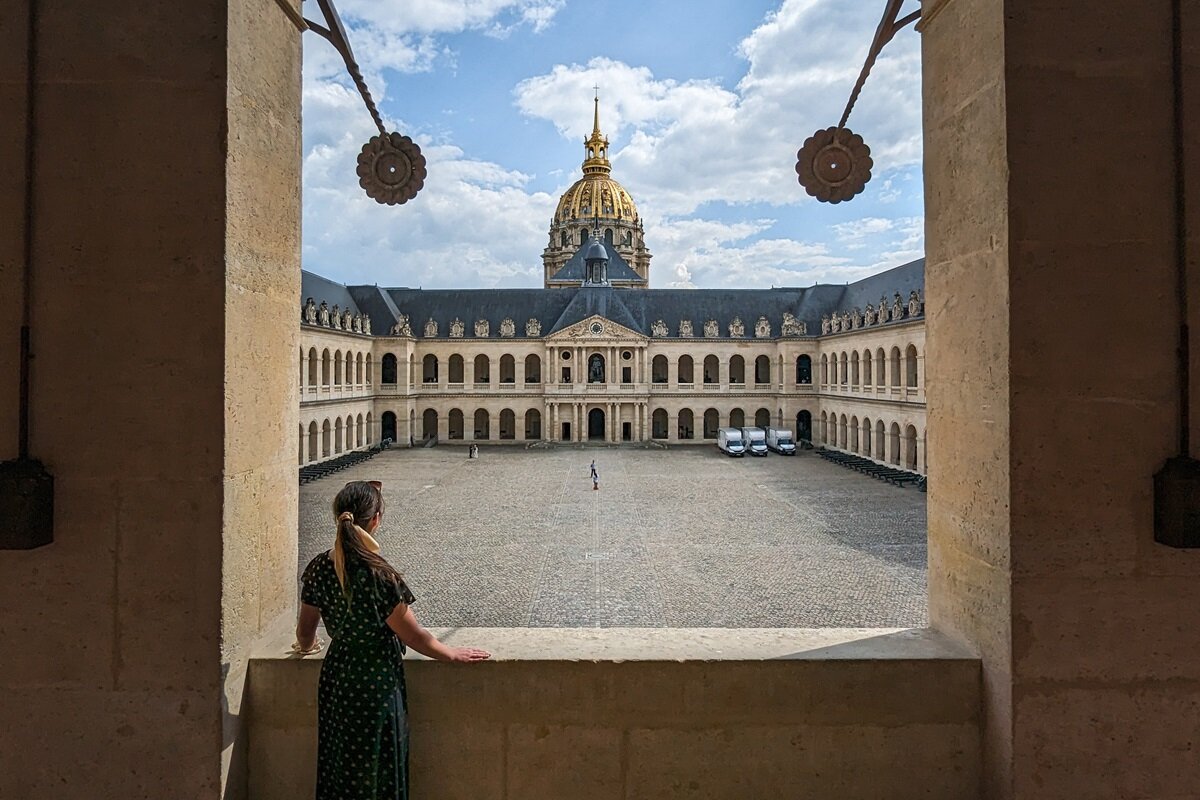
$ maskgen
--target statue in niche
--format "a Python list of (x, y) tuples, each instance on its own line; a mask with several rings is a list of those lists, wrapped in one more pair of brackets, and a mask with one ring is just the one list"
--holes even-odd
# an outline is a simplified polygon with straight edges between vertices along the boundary
[(463, 338), (465, 330), (465, 325), (462, 320), (457, 317), (450, 324), (449, 334), (451, 338)]
[(760, 316), (755, 325), (755, 338), (771, 338), (771, 325), (765, 316)]
[(881, 298), (878, 310), (878, 320), (880, 324), (888, 322), (889, 318), (888, 313), (888, 306), (886, 296), (881, 297)]
[(412, 331), (408, 315), (401, 314), (398, 318), (396, 323), (391, 329), (391, 335), (402, 336), (412, 336)]
[(899, 292), (896, 292), (894, 298), (891, 315), (894, 320), (902, 319), (904, 315), (904, 305)]
[(303, 319), (305, 323), (312, 325), (317, 323), (317, 307), (313, 298), (309, 297), (306, 302), (303, 312)]
[(348, 331), (353, 331), (353, 322), (354, 316), (351, 310), (348, 308), (343, 312), (342, 325), (342, 329)]
[(910, 292), (908, 304), (908, 313), (909, 317), (914, 317), (919, 316), (923, 313), (922, 306), (922, 302), (919, 293), (915, 290)]
[(362, 318), (361, 314), (355, 314), (352, 319), (353, 331), (357, 333), (362, 333), (363, 330), (362, 325)]
[(841, 319), (841, 328), (843, 331), (847, 331), (851, 330), (851, 318), (849, 312), (843, 311)]
[(490, 325), (488, 320), (484, 319), (480, 319), (475, 322), (474, 327), (475, 336), (481, 338), (485, 338), (489, 336), (490, 330)]
[(689, 319), (687, 320), (681, 320), (679, 324), (679, 336), (682, 338), (690, 338), (694, 337), (693, 322)]
[(363, 313), (362, 323), (363, 333), (369, 335), (372, 333), (371, 327), (371, 323), (369, 315)]
[(330, 317), (331, 327), (337, 330), (341, 330), (341, 314), (340, 307), (335, 304), (331, 310)]
[(438, 323), (430, 317), (425, 324), (424, 329), (424, 335), (428, 338), (433, 338), (438, 336)]
[(318, 318), (320, 326), (331, 327), (331, 318), (330, 311), (325, 301), (323, 300), (320, 305), (318, 313)]
[(728, 325), (729, 336), (732, 338), (745, 337), (745, 332), (744, 325), (739, 317), (735, 317)]
[(857, 329), (862, 327), (862, 315), (859, 308), (855, 307), (851, 313), (851, 329)]
[(515, 336), (515, 322), (510, 318), (505, 318), (500, 325), (500, 336), (506, 338), (511, 338)]
[(666, 337), (668, 333), (667, 326), (663, 320), (659, 319), (652, 323), (651, 328), (652, 337), (661, 338)]
[(589, 360), (589, 374), (588, 383), (605, 383), (604, 368), (604, 362), (602, 357), (597, 354), (593, 354)]
[(709, 338), (717, 338), (719, 335), (719, 327), (717, 321), (710, 319), (705, 322), (703, 328), (704, 337)]
[(822, 335), (829, 335), (832, 331), (832, 323), (830, 317), (827, 315), (822, 315), (821, 322), (821, 329)]
[(526, 337), (539, 337), (541, 334), (541, 326), (539, 321), (535, 318), (530, 318), (526, 324)]
[(868, 327), (874, 325), (876, 321), (876, 313), (873, 304), (868, 303), (865, 310), (864, 321), (864, 325)]

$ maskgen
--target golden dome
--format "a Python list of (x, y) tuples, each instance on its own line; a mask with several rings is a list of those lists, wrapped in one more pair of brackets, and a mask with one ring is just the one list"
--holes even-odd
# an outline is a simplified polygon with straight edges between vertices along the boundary
[(608, 159), (608, 139), (600, 132), (598, 116), (598, 96), (595, 100), (593, 133), (585, 142), (585, 159), (583, 163), (583, 177), (564, 192), (559, 201), (554, 219), (557, 224), (577, 220), (616, 220), (631, 224), (638, 223), (638, 213), (635, 204), (626, 189), (611, 177), (611, 165)]

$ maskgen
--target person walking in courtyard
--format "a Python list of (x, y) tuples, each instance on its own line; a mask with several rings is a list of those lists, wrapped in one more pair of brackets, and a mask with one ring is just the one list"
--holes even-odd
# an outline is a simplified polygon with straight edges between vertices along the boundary
[(322, 619), (332, 640), (321, 669), (318, 691), (318, 727), (317, 800), (405, 800), (409, 799), (407, 701), (402, 657), (407, 647), (439, 661), (478, 662), (491, 656), (478, 648), (449, 647), (439, 641), (417, 622), (410, 607), (416, 600), (401, 576), (380, 554), (380, 546), (373, 536), (385, 512), (380, 483), (357, 481), (348, 483), (334, 498), (333, 511), (337, 527), (333, 547), (311, 559), (302, 576), (301, 605), (294, 649), (301, 655), (318, 651), (317, 624)]
[(590, 469), (590, 473), (593, 484), (593, 490), (598, 490), (599, 486), (599, 481), (598, 472), (595, 463), (594, 458), (591, 463)]

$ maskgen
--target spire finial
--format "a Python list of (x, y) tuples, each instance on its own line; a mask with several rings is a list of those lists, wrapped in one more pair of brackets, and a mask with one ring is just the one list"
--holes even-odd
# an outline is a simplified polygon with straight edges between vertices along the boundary
[(598, 85), (594, 85), (594, 115), (593, 136), (600, 136), (599, 118), (598, 109)]

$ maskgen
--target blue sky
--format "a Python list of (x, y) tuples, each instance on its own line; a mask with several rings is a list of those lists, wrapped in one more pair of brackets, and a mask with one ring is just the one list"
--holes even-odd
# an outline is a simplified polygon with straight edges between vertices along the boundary
[[(883, 5), (824, 0), (656, 2), (537, 0), (340, 0), (352, 44), (389, 127), (417, 139), (430, 163), (423, 192), (403, 207), (379, 206), (361, 192), (355, 174), (355, 156), (375, 130), (333, 49), (313, 33), (305, 36), (304, 115), (304, 267), (343, 282), (431, 288), (541, 286), (541, 256), (556, 199), (580, 174), (583, 138), (591, 129), (592, 85), (600, 85), (602, 128), (612, 141), (613, 176), (630, 190), (644, 219), (653, 287), (757, 287), (849, 281), (923, 255), (919, 35), (908, 28), (887, 46), (848, 124), (872, 146), (875, 175), (862, 196), (835, 206), (810, 200), (794, 178), (795, 151), (814, 130), (836, 124), (881, 14)], [(310, 0), (304, 13), (318, 19), (320, 11)]]

